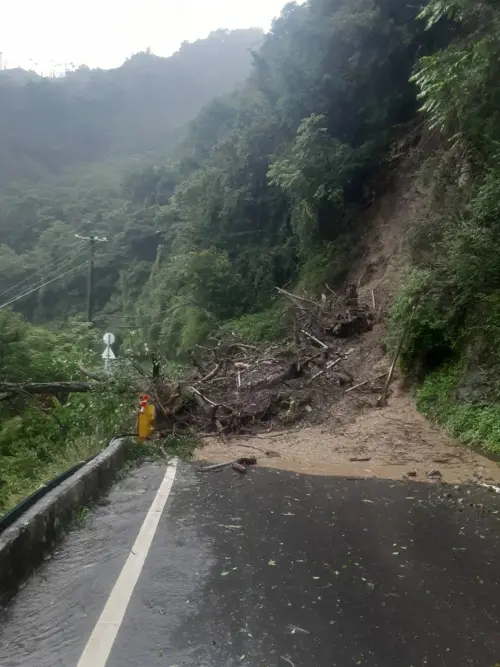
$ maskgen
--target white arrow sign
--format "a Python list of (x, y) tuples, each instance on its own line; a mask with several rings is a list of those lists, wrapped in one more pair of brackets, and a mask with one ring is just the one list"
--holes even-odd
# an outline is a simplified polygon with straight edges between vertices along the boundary
[(108, 360), (112, 359), (116, 359), (116, 357), (112, 349), (108, 345), (102, 354), (102, 358)]

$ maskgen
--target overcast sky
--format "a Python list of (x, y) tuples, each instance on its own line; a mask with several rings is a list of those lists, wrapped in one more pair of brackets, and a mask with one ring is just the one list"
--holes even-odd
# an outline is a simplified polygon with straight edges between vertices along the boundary
[(125, 58), (136, 52), (150, 47), (157, 55), (171, 55), (183, 41), (206, 37), (213, 30), (220, 28), (234, 29), (259, 26), (267, 30), (272, 20), (286, 4), (286, 0), (86, 0), (77, 2), (73, 0), (0, 0), (0, 49), (8, 65), (46, 69), (51, 63), (70, 63), (109, 68), (120, 65)]

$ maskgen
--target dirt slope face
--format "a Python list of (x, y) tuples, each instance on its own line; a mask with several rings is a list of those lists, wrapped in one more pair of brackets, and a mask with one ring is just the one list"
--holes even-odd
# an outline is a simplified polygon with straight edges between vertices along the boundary
[[(352, 267), (347, 281), (358, 286), (359, 301), (368, 305), (374, 314), (374, 325), (371, 330), (341, 342), (338, 352), (348, 355), (344, 364), (354, 380), (349, 387), (332, 386), (332, 403), (325, 402), (323, 410), (316, 410), (303, 421), (289, 429), (246, 438), (238, 437), (226, 442), (210, 438), (198, 453), (198, 458), (220, 462), (250, 453), (256, 454), (261, 465), (316, 474), (327, 474), (365, 477), (370, 476), (400, 479), (405, 476), (421, 480), (435, 479), (453, 483), (474, 480), (485, 482), (500, 482), (500, 468), (497, 464), (455, 442), (417, 412), (410, 390), (405, 390), (397, 372), (391, 388), (387, 407), (378, 408), (377, 403), (384, 381), (380, 376), (388, 371), (391, 362), (384, 350), (388, 313), (405, 271), (405, 239), (415, 220), (426, 214), (429, 199), (417, 177), (407, 173), (401, 176), (390, 192), (379, 199), (366, 214), (366, 230), (359, 259)], [(352, 387), (370, 378), (375, 379), (358, 388)]]

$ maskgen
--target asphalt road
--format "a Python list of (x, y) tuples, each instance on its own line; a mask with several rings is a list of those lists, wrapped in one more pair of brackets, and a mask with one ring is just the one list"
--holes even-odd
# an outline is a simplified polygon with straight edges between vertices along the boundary
[[(122, 621), (106, 667), (287, 667), (422, 667), (493, 667), (500, 662), (500, 541), (500, 497), (490, 493), (415, 483), (315, 477), (258, 468), (241, 477), (228, 469), (220, 473), (200, 474), (190, 465), (180, 464), (149, 552)], [(163, 467), (149, 463), (133, 473), (69, 535), (57, 553), (41, 567), (10, 606), (0, 614), (0, 667), (76, 667), (130, 552), (165, 472)]]

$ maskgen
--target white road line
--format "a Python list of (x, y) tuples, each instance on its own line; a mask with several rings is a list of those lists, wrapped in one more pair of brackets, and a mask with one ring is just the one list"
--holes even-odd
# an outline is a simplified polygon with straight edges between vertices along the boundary
[(118, 578), (101, 615), (87, 643), (78, 663), (77, 667), (105, 667), (125, 614), (128, 605), (149, 551), (163, 511), (174, 481), (177, 467), (177, 460), (174, 459), (169, 465), (163, 479), (126, 562)]

